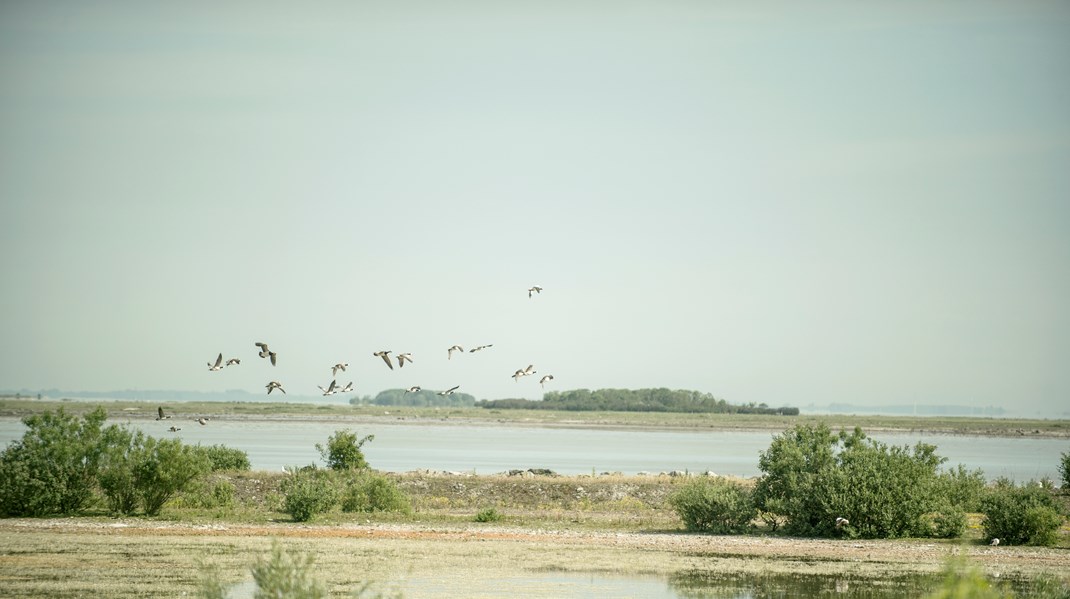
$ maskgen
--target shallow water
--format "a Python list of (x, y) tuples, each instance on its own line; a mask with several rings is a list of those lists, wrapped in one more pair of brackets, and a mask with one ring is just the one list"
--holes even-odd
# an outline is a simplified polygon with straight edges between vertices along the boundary
[[(586, 474), (606, 472), (629, 474), (678, 470), (750, 477), (758, 475), (758, 455), (768, 447), (774, 433), (746, 431), (628, 431), (595, 429), (396, 423), (353, 424), (324, 421), (292, 421), (214, 420), (203, 426), (189, 419), (158, 421), (137, 420), (126, 423), (156, 437), (175, 436), (190, 444), (221, 444), (246, 451), (255, 470), (281, 470), (285, 465), (300, 466), (321, 461), (315, 446), (340, 429), (352, 429), (361, 436), (375, 435), (363, 448), (369, 463), (378, 470), (398, 472), (425, 469), (490, 474), (516, 469), (547, 468), (562, 474)], [(1058, 480), (1057, 464), (1061, 453), (1070, 449), (1070, 441), (1057, 439), (1009, 438), (877, 433), (872, 437), (894, 445), (935, 444), (939, 455), (948, 458), (947, 466), (963, 464), (970, 469), (981, 468), (989, 480), (1002, 476), (1021, 482), (1044, 477)], [(26, 428), (17, 418), (0, 418), (0, 447), (20, 438)], [(183, 429), (176, 434), (166, 431), (172, 424)]]

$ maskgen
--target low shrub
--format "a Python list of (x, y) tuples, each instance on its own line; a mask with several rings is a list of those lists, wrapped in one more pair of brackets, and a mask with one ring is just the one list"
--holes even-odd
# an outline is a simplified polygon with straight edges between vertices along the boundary
[(339, 494), (335, 481), (331, 477), (329, 472), (315, 468), (293, 469), (286, 469), (290, 476), (279, 486), (283, 497), (282, 511), (290, 515), (295, 522), (308, 522), (317, 515), (330, 511), (338, 502)]
[(1070, 452), (1065, 452), (1061, 454), (1061, 460), (1058, 468), (1061, 478), (1061, 485), (1063, 493), (1070, 493)]
[(986, 539), (1000, 538), (1000, 544), (1049, 546), (1054, 544), (1063, 519), (1053, 495), (1034, 481), (1023, 486), (1018, 486), (1003, 484), (989, 489), (981, 499), (980, 510), (984, 517), (983, 527)]
[(328, 596), (324, 583), (313, 576), (312, 569), (314, 557), (311, 553), (303, 555), (285, 550), (278, 540), (274, 540), (269, 557), (259, 557), (251, 568), (252, 575), (256, 584), (255, 598), (324, 599)]
[(330, 436), (326, 446), (317, 443), (315, 447), (320, 453), (328, 468), (332, 470), (344, 470), (365, 469), (369, 467), (361, 448), (364, 444), (374, 439), (374, 435), (369, 435), (358, 440), (356, 433), (348, 430), (339, 430)]
[(744, 532), (757, 513), (750, 490), (742, 485), (718, 478), (700, 478), (687, 483), (669, 499), (669, 503), (681, 518), (688, 530), (721, 534)]
[(198, 451), (202, 451), (209, 461), (211, 472), (224, 471), (248, 471), (252, 468), (247, 452), (234, 448), (230, 448), (220, 444), (209, 446), (196, 446)]
[(407, 514), (412, 512), (412, 501), (397, 485), (394, 481), (383, 475), (369, 471), (361, 471), (350, 476), (345, 482), (345, 489), (342, 501), (342, 510), (348, 512), (397, 512)]
[(493, 508), (486, 508), (477, 513), (473, 520), (476, 522), (484, 523), (501, 521), (505, 516)]

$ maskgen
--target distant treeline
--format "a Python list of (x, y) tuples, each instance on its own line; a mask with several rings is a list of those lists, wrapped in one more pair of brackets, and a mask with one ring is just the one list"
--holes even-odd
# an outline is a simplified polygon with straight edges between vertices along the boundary
[(742, 405), (731, 404), (708, 393), (684, 390), (670, 390), (666, 388), (650, 389), (602, 389), (593, 391), (585, 389), (546, 393), (541, 401), (517, 399), (484, 400), (476, 403), (477, 407), (503, 409), (532, 409), (586, 411), (631, 411), (709, 413), (774, 414), (793, 416), (799, 415), (799, 409), (794, 407), (773, 408), (764, 403), (758, 404), (750, 403)]
[(403, 389), (390, 389), (379, 392), (374, 398), (350, 398), (351, 405), (405, 406), (431, 406), (454, 407), (471, 407), (476, 403), (474, 396), (466, 393), (456, 392), (449, 395), (440, 395), (434, 390), (422, 390), (414, 392), (410, 392)]

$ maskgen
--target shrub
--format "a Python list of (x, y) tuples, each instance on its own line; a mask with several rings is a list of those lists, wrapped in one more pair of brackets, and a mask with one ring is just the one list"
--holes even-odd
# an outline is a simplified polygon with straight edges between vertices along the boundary
[(752, 499), (750, 490), (738, 484), (720, 478), (700, 478), (687, 483), (669, 499), (670, 504), (681, 518), (688, 530), (723, 534), (743, 532), (757, 513)]
[(116, 432), (113, 441), (109, 444), (106, 452), (102, 455), (97, 482), (106, 501), (109, 511), (114, 514), (131, 514), (136, 510), (140, 498), (133, 464), (135, 448), (141, 447), (144, 442), (144, 435), (141, 431), (133, 432), (123, 429), (124, 434)]
[[(859, 429), (834, 435), (824, 423), (817, 426), (799, 425), (774, 438), (770, 448), (759, 455), (759, 467), (765, 474), (755, 486), (755, 504), (764, 512), (779, 513), (787, 518), (786, 528), (792, 535), (842, 535), (881, 538), (932, 535), (934, 528), (925, 518), (947, 501), (942, 501), (938, 486), (937, 469), (944, 460), (936, 455), (934, 446), (920, 443), (912, 448), (887, 445), (869, 438)], [(835, 524), (837, 517), (848, 518), (850, 527), (838, 529)], [(950, 521), (941, 529), (945, 534), (954, 529)]]
[(330, 470), (348, 470), (368, 468), (368, 464), (360, 448), (366, 443), (374, 439), (374, 435), (370, 435), (358, 440), (356, 433), (346, 430), (339, 430), (329, 437), (326, 447), (317, 443), (316, 447)]
[(297, 599), (324, 599), (328, 596), (325, 585), (314, 577), (311, 571), (314, 560), (313, 554), (302, 555), (285, 550), (277, 540), (273, 540), (270, 557), (258, 557), (251, 570), (257, 588), (254, 594), (254, 599), (274, 599), (278, 598)]
[(981, 571), (976, 566), (969, 566), (964, 560), (951, 560), (944, 568), (944, 578), (940, 586), (932, 593), (927, 595), (926, 599), (1012, 599), (1014, 594), (994, 586), (989, 582)]
[(176, 494), (186, 489), (193, 480), (209, 471), (210, 463), (204, 453), (191, 446), (182, 444), (178, 439), (158, 440), (152, 437), (146, 437), (143, 446), (135, 450), (134, 467), (135, 484), (142, 502), (143, 511), (150, 516), (158, 515), (166, 501)]
[(984, 516), (983, 526), (986, 539), (999, 538), (1001, 544), (1021, 544), (1046, 546), (1054, 544), (1058, 530), (1063, 520), (1053, 495), (1035, 483), (1030, 483), (1020, 487), (1012, 486), (999, 486), (991, 488), (981, 499), (981, 512)]
[(957, 506), (966, 512), (979, 512), (980, 500), (985, 490), (986, 482), (983, 472), (979, 469), (968, 471), (961, 463), (955, 468), (942, 473), (938, 477), (936, 488), (937, 495), (944, 498), (952, 505)]
[(473, 520), (476, 522), (484, 523), (501, 521), (504, 517), (500, 512), (493, 508), (486, 508), (477, 513)]
[(398, 512), (407, 514), (412, 512), (411, 499), (398, 487), (394, 481), (382, 475), (368, 471), (363, 471), (354, 475), (347, 481), (345, 493), (342, 503), (342, 510), (348, 512), (378, 512), (383, 511)]
[(25, 417), (22, 421), (28, 429), (20, 440), (11, 444), (0, 453), (0, 516), (35, 516), (72, 513), (82, 508), (92, 496), (101, 454), (105, 450), (107, 434), (113, 433), (117, 427), (102, 428), (107, 415), (103, 408), (98, 407), (81, 417), (67, 414), (62, 407), (55, 412), (49, 411)]
[(224, 471), (248, 471), (252, 468), (247, 454), (245, 451), (234, 448), (229, 448), (223, 445), (218, 444), (206, 447), (198, 445), (198, 450), (204, 453), (209, 461), (211, 472)]
[(931, 515), (930, 532), (927, 536), (939, 538), (958, 538), (965, 532), (967, 525), (967, 516), (965, 511), (960, 507), (948, 501), (941, 503)]
[(296, 470), (287, 468), (290, 475), (279, 487), (283, 495), (283, 511), (291, 516), (295, 522), (308, 522), (317, 515), (331, 510), (338, 502), (339, 494), (335, 483), (330, 476), (329, 472), (315, 468), (301, 469)]

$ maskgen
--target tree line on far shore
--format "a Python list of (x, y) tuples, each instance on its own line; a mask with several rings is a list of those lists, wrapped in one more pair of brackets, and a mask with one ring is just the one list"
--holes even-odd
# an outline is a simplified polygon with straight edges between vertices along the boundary
[(555, 391), (546, 393), (541, 401), (518, 399), (487, 400), (476, 402), (477, 407), (497, 409), (535, 409), (577, 411), (625, 411), (742, 414), (763, 414), (797, 416), (800, 410), (795, 407), (771, 407), (764, 403), (731, 404), (710, 394), (689, 390), (671, 390), (667, 388), (648, 388), (644, 389), (601, 389), (597, 390), (579, 389), (560, 392)]

